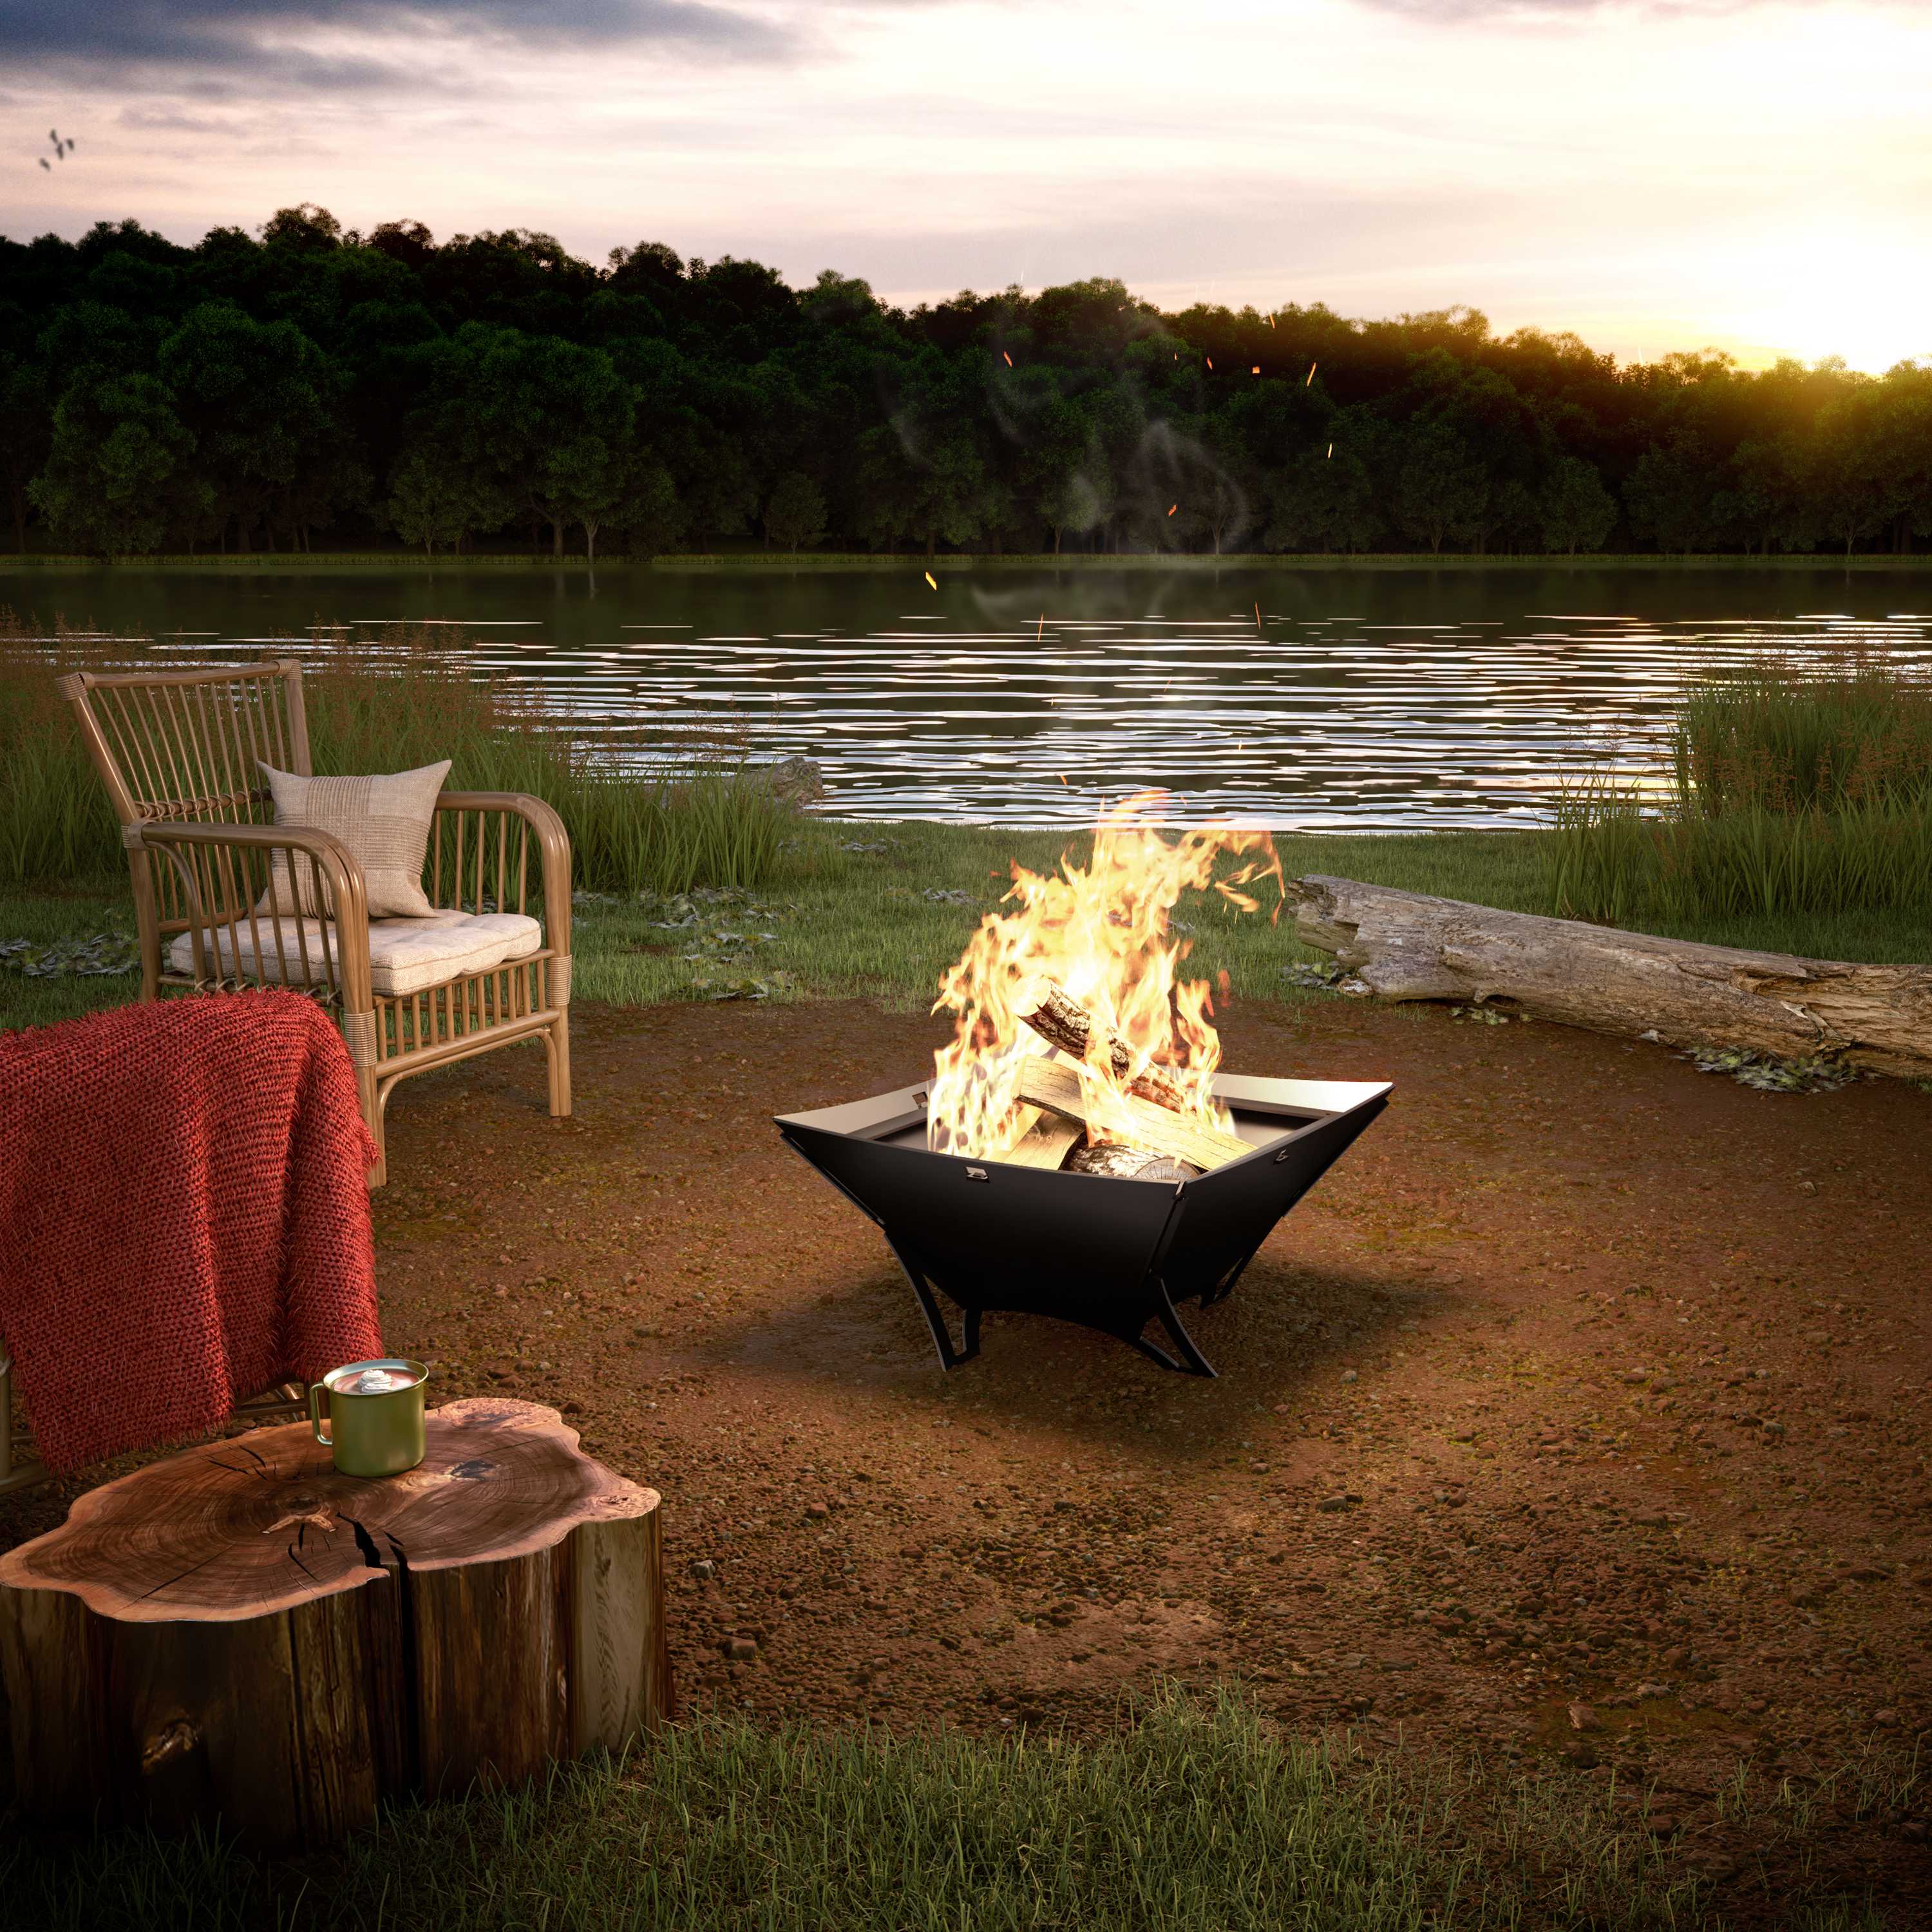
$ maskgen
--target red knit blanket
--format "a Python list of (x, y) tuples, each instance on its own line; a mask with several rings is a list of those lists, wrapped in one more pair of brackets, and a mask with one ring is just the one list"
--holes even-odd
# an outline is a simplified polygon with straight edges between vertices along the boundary
[(209, 1432), (242, 1400), (286, 1379), (314, 1379), (333, 1365), (380, 1354), (366, 1169), (376, 1155), (360, 1114), (356, 1072), (338, 1030), (314, 1003), (296, 993), (270, 991), (130, 1005), (68, 1023), (0, 1035), (0, 1324), (43, 1460), (60, 1472), (125, 1450)]

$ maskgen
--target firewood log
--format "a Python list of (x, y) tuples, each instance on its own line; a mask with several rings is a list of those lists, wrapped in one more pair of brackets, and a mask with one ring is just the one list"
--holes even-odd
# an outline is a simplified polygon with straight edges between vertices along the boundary
[(1098, 1130), (1101, 1135), (1207, 1171), (1252, 1152), (1252, 1147), (1237, 1136), (1131, 1096), (1102, 1096), (1091, 1110), (1077, 1069), (1070, 1064), (1036, 1058), (1023, 1064), (1016, 1089), (1016, 1099)]
[(1034, 1111), (1034, 1123), (1012, 1148), (997, 1157), (1006, 1163), (1054, 1170), (1061, 1167), (1082, 1135), (1081, 1127), (1058, 1116)]
[[(1021, 984), (1014, 997), (1015, 1010), (1032, 1030), (1072, 1058), (1086, 1060), (1094, 1037), (1094, 1017), (1059, 982), (1047, 975), (1036, 975)], [(1180, 1089), (1160, 1066), (1148, 1066), (1130, 1083), (1129, 1090), (1140, 1098), (1176, 1109), (1183, 1103)], [(1115, 1078), (1124, 1078), (1136, 1058), (1132, 1047), (1109, 1030), (1106, 1036), (1108, 1054)]]
[(1607, 1034), (1654, 1039), (1675, 1046), (1721, 1046), (1788, 1059), (1836, 1054), (1851, 1064), (1918, 1078), (1932, 1072), (1932, 965), (1840, 963), (1681, 941), (1567, 920), (1503, 910), (1332, 877), (1311, 875), (1288, 884), (1300, 940), (1333, 954), (1354, 974), (1357, 988), (1393, 1000), (1510, 999), (1536, 1016)]
[(1094, 1175), (1175, 1183), (1196, 1178), (1201, 1170), (1186, 1163), (1118, 1142), (1089, 1142), (1074, 1149), (1065, 1160), (1066, 1171)]

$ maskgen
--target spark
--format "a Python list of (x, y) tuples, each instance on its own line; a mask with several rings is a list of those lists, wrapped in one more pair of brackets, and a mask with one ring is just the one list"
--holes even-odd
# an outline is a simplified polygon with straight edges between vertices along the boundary
[(1042, 612), (1039, 620), (1039, 627), (1036, 634), (1036, 642), (1043, 639), (1044, 616)]
[(1328, 446), (1327, 454), (1328, 458), (1332, 458), (1334, 445), (1331, 442)]
[(1178, 510), (1178, 502), (1172, 505), (1167, 514), (1170, 518), (1174, 515)]
[(1010, 353), (1002, 350), (1003, 357), (1007, 366), (1010, 368), (1014, 366)]
[(1259, 610), (1258, 600), (1254, 605), (1256, 620), (1258, 628), (1261, 627), (1262, 621), (1261, 614)]
[[(1068, 782), (1064, 773), (1057, 775), (1060, 783), (1065, 787), (1068, 787)], [(998, 876), (996, 874), (993, 876)]]
[(929, 570), (923, 573), (925, 580), (931, 588), (936, 591), (938, 587), (935, 578)]
[(1251, 376), (1258, 376), (1262, 374), (1260, 365), (1255, 365), (1251, 368)]
[(1208, 370), (1212, 371), (1214, 366), (1211, 356), (1205, 358), (1206, 365)]
[(1305, 380), (1304, 387), (1310, 386), (1318, 364), (1317, 362), (1311, 362), (1310, 369)]

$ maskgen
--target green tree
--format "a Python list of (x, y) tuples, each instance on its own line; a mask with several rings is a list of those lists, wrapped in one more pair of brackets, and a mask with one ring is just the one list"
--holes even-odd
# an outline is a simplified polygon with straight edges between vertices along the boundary
[(1367, 550), (1376, 540), (1382, 525), (1376, 508), (1375, 484), (1367, 465), (1352, 447), (1345, 445), (1304, 452), (1270, 478), (1267, 494), (1270, 516), (1264, 540), (1270, 550), (1302, 554), (1352, 553)]
[(0, 352), (0, 485), (14, 521), (17, 551), (25, 553), (26, 523), (30, 506), (29, 484), (46, 460), (52, 442), (53, 403), (46, 366), (37, 360)]
[(209, 492), (192, 472), (194, 439), (176, 413), (166, 389), (152, 375), (85, 371), (65, 390), (55, 410), (47, 467), (28, 487), (28, 495), (60, 541), (98, 554), (148, 554), (160, 550), (170, 532), (206, 511)]
[(1664, 444), (1652, 446), (1637, 461), (1624, 487), (1626, 518), (1634, 535), (1652, 539), (1660, 552), (1685, 554), (1714, 546), (1720, 534), (1720, 502), (1724, 482), (1708, 445), (1702, 437), (1688, 430), (1678, 430)]
[(1556, 460), (1535, 502), (1535, 512), (1545, 548), (1572, 555), (1600, 551), (1619, 514), (1616, 502), (1606, 490), (1594, 466), (1577, 457), (1565, 456)]
[(343, 386), (338, 374), (317, 346), (290, 322), (260, 322), (230, 302), (200, 304), (161, 345), (158, 367), (194, 441), (196, 472), (211, 495), (214, 516), (235, 528), (238, 548), (247, 552), (258, 529), (266, 526), (272, 541), (278, 524), (302, 541), (297, 498), (307, 518), (326, 518), (334, 496), (349, 481), (350, 466), (341, 419)]
[(764, 523), (766, 543), (783, 550), (797, 550), (817, 544), (824, 535), (827, 510), (824, 494), (812, 479), (796, 470), (780, 476), (765, 505)]
[(1402, 442), (1394, 481), (1393, 507), (1396, 524), (1408, 536), (1426, 542), (1432, 552), (1440, 552), (1445, 540), (1466, 545), (1474, 543), (1480, 533), (1490, 492), (1487, 473), (1462, 438), (1453, 430), (1435, 424), (1412, 425)]

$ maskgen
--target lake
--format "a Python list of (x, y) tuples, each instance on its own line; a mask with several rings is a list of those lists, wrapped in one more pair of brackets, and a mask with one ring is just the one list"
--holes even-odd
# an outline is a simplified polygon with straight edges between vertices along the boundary
[(802, 753), (820, 763), (836, 815), (1052, 826), (1090, 824), (1101, 804), (1147, 785), (1171, 790), (1181, 816), (1226, 816), (1288, 829), (1383, 831), (1529, 826), (1544, 819), (1562, 774), (1600, 760), (1634, 764), (1684, 680), (1765, 655), (1882, 650), (1932, 668), (1932, 579), (1826, 571), (1163, 572), (940, 576), (936, 592), (921, 574), (682, 574), (646, 568), (223, 572), (8, 570), (0, 560), (0, 602), (32, 620), (145, 632), (152, 651), (189, 659), (308, 648), (328, 636), (377, 642), (403, 622), (434, 624), (478, 671), (539, 686), (592, 733), (667, 746), (729, 728), (760, 759)]

